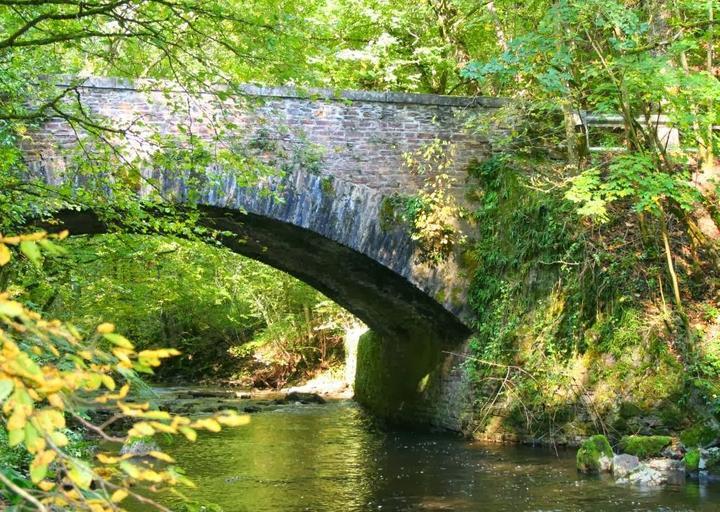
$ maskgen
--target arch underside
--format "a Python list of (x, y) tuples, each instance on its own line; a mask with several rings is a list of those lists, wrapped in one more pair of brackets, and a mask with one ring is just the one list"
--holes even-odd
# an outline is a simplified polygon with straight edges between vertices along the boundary
[[(286, 272), (314, 287), (355, 315), (383, 337), (412, 343), (413, 339), (432, 339), (440, 345), (453, 344), (467, 337), (469, 330), (459, 319), (428, 295), (406, 279), (368, 256), (303, 227), (261, 215), (218, 207), (201, 206), (203, 224), (235, 234), (224, 239), (222, 243), (235, 252), (259, 261)], [(106, 233), (108, 229), (93, 212), (66, 210), (56, 216), (73, 235)]]

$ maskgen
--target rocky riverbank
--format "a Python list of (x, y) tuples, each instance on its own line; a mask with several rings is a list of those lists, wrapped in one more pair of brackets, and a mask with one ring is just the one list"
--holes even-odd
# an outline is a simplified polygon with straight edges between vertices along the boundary
[(595, 435), (585, 441), (578, 450), (576, 460), (577, 467), (580, 472), (588, 474), (610, 473), (619, 484), (631, 484), (651, 487), (669, 484), (683, 484), (688, 478), (703, 481), (720, 481), (720, 447), (715, 446), (719, 440), (714, 440), (703, 446), (693, 446), (677, 438), (666, 436), (647, 436), (633, 435), (620, 438), (613, 448), (608, 438), (603, 435)]

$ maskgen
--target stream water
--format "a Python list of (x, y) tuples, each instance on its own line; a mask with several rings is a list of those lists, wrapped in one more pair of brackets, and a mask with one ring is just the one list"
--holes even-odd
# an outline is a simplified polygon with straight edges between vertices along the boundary
[[(657, 489), (644, 489), (616, 484), (610, 479), (584, 477), (576, 474), (573, 449), (557, 455), (549, 450), (525, 447), (497, 447), (472, 443), (453, 435), (390, 431), (379, 428), (351, 401), (336, 401), (323, 405), (289, 405), (253, 414), (250, 425), (213, 434), (202, 434), (195, 443), (177, 442), (166, 449), (177, 458), (198, 486), (190, 495), (196, 501), (219, 504), (225, 512), (384, 511), (720, 511), (720, 486), (694, 484)], [(170, 499), (167, 504), (175, 508), (177, 504)]]

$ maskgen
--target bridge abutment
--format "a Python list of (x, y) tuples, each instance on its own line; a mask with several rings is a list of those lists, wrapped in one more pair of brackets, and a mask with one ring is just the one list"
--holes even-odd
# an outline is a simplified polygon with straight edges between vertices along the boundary
[(360, 337), (357, 349), (357, 357), (355, 379), (355, 399), (374, 415), (393, 423), (411, 427), (435, 427), (455, 431), (463, 431), (470, 417), (471, 407), (471, 384), (463, 365), (463, 355), (467, 340), (453, 343), (444, 342), (426, 333), (409, 333), (413, 341), (387, 337), (370, 330)]

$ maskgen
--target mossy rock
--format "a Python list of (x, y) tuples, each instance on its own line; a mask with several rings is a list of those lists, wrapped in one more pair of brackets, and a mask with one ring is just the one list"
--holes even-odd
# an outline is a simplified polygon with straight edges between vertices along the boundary
[(659, 412), (660, 417), (665, 426), (674, 431), (678, 430), (683, 426), (686, 416), (678, 406), (669, 402), (663, 403)]
[(611, 469), (609, 463), (612, 459), (613, 453), (611, 446), (607, 439), (604, 435), (596, 435), (583, 442), (577, 453), (576, 459), (577, 469), (584, 473), (597, 473)]
[(643, 410), (637, 405), (631, 402), (624, 402), (620, 404), (618, 412), (620, 418), (626, 420), (633, 417), (640, 416), (644, 414)]
[(664, 448), (671, 444), (672, 440), (671, 436), (648, 436), (632, 435), (621, 438), (619, 445), (622, 452), (637, 456), (642, 459), (659, 456)]
[(700, 459), (700, 453), (699, 449), (695, 448), (687, 452), (682, 460), (685, 467), (686, 471), (690, 472), (694, 472), (698, 470), (699, 463)]
[(698, 424), (680, 433), (680, 439), (684, 446), (688, 448), (695, 448), (709, 444), (717, 438), (720, 434), (717, 430), (704, 424)]
[(720, 466), (720, 448), (711, 448), (706, 451), (706, 467), (711, 470), (717, 473), (717, 470)]

